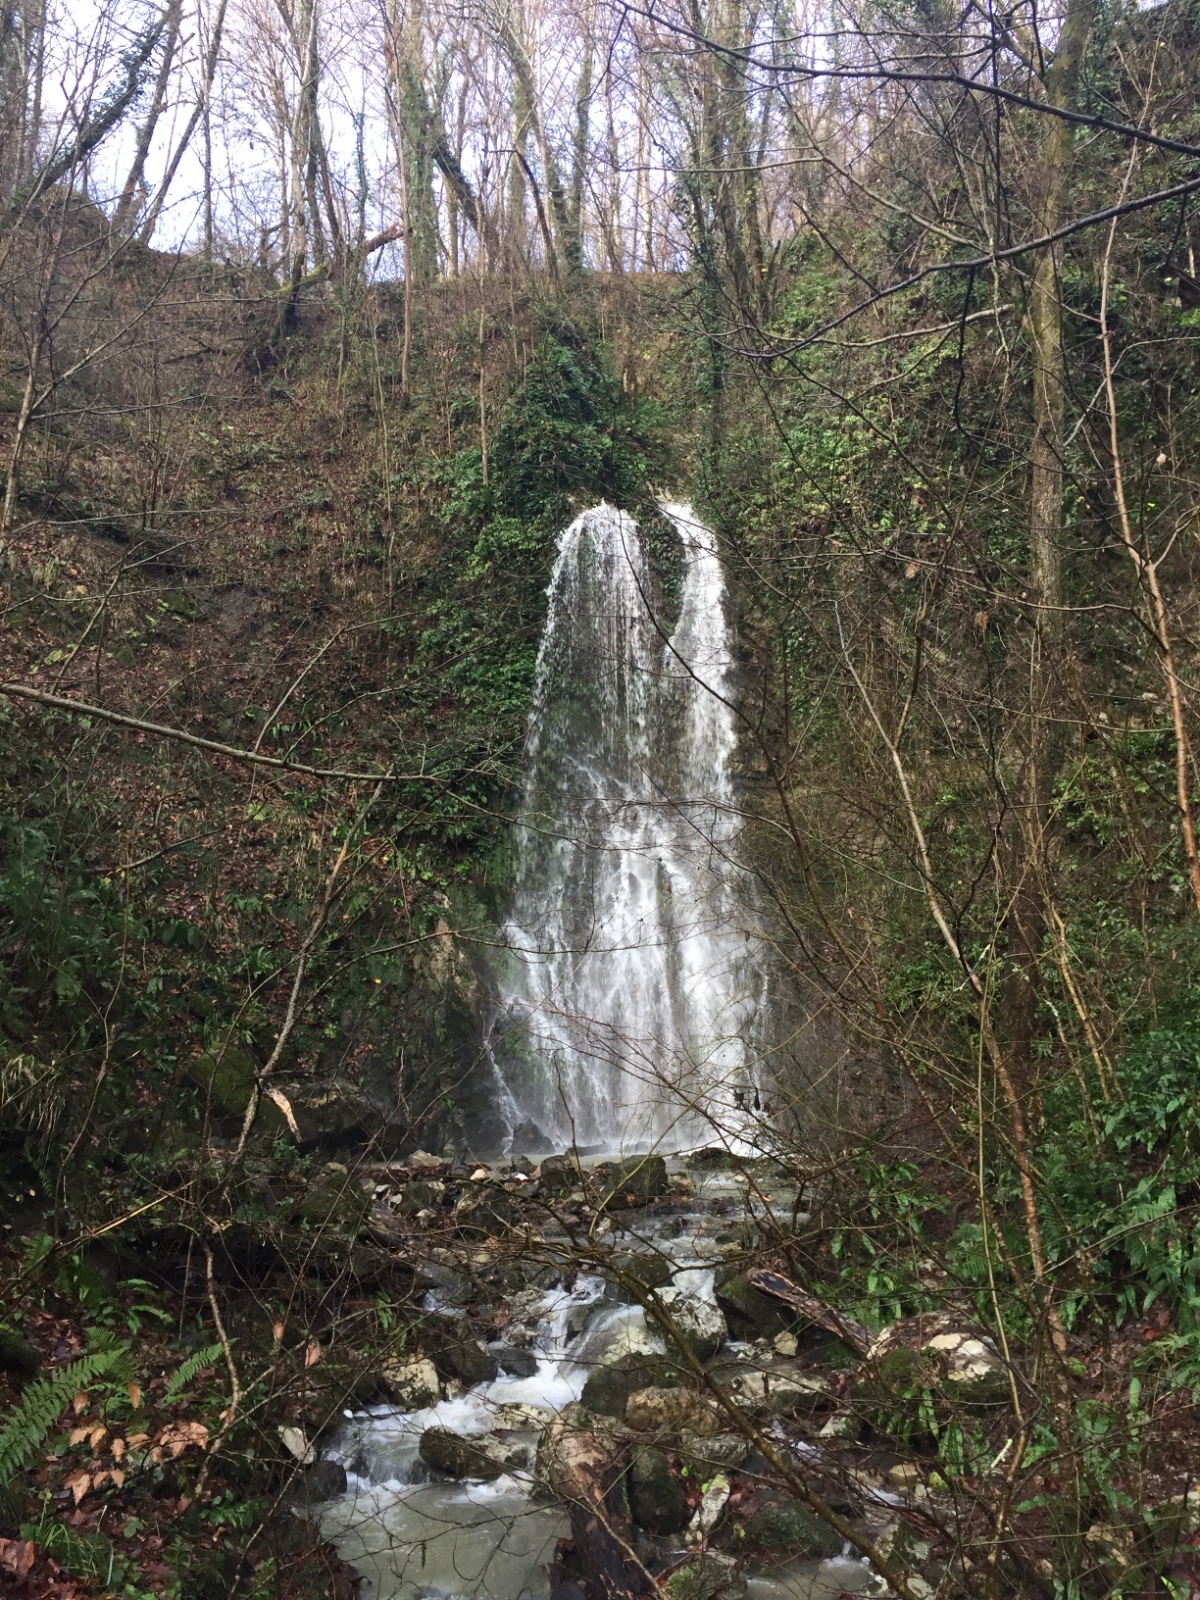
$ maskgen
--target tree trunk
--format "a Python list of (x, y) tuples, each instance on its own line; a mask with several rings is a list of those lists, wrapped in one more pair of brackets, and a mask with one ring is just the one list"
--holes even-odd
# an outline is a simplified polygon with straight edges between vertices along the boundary
[[(1031, 472), (1029, 540), (1030, 598), (1033, 611), (1030, 645), (1028, 724), (1024, 766), (1016, 787), (1017, 812), (1008, 853), (1011, 905), (1006, 934), (1009, 967), (1002, 998), (1008, 1054), (1020, 1094), (1036, 1102), (1036, 1043), (1041, 950), (1045, 934), (1045, 905), (1051, 889), (1053, 791), (1064, 748), (1063, 723), (1059, 715), (1066, 635), (1063, 606), (1063, 426), (1066, 397), (1066, 369), (1057, 252), (1052, 246), (1041, 253), (1032, 270), (1028, 324), (1033, 366), (1033, 430), (1030, 449)], [(1074, 129), (1062, 118), (1041, 117), (1042, 161), (1034, 176), (1036, 233), (1050, 233), (1063, 222), (1073, 157)], [(1063, 110), (1075, 108), (1082, 57), (1093, 22), (1094, 0), (1070, 0), (1057, 49), (1044, 75), (1044, 98)]]
[(124, 232), (134, 220), (140, 204), (140, 194), (144, 184), (145, 167), (150, 145), (165, 106), (168, 87), (174, 66), (181, 21), (181, 0), (170, 0), (162, 57), (149, 108), (137, 132), (135, 149), (129, 172), (114, 214), (113, 225), (118, 234)]

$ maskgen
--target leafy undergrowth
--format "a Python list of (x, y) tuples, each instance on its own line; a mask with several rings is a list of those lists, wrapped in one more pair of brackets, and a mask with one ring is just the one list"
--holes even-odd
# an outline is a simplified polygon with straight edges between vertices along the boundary
[(222, 1600), (234, 1594), (257, 1600), (350, 1600), (355, 1580), (312, 1525), (293, 1513), (290, 1501), (300, 1492), (297, 1460), (282, 1446), (263, 1445), (298, 1415), (285, 1385), (273, 1398), (258, 1388), (231, 1410), (231, 1377), (222, 1348), (181, 1303), (143, 1281), (128, 1281), (94, 1297), (87, 1313), (31, 1270), (30, 1252), (8, 1246), (0, 1257), (7, 1326), (0, 1326), (0, 1591), (23, 1600)]

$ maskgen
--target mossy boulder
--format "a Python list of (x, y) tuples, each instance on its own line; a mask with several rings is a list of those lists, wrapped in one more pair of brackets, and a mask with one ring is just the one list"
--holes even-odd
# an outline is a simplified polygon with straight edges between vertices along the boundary
[(292, 1207), (290, 1213), (292, 1221), (311, 1230), (324, 1229), (334, 1230), (347, 1237), (357, 1237), (363, 1226), (370, 1203), (369, 1195), (355, 1180), (342, 1172), (323, 1172), (318, 1174)]
[[(240, 1128), (261, 1069), (243, 1050), (232, 1044), (202, 1053), (187, 1069), (187, 1077), (203, 1093), (209, 1113), (219, 1122)], [(286, 1120), (278, 1105), (262, 1095), (255, 1122), (255, 1130), (272, 1138), (288, 1133)]]
[(892, 1324), (875, 1338), (867, 1353), (856, 1386), (864, 1398), (886, 1403), (922, 1388), (934, 1390), (948, 1403), (982, 1408), (1002, 1405), (1011, 1395), (1006, 1365), (990, 1337), (945, 1314), (922, 1314)]
[(717, 1276), (716, 1299), (725, 1315), (731, 1331), (735, 1336), (746, 1339), (773, 1338), (790, 1326), (791, 1319), (780, 1309), (779, 1305), (753, 1286), (746, 1275), (735, 1271), (726, 1270)]
[(843, 1544), (841, 1536), (819, 1517), (792, 1502), (768, 1504), (745, 1518), (742, 1524), (746, 1548), (753, 1551), (814, 1559), (828, 1559), (839, 1554)]
[(622, 1416), (630, 1396), (640, 1390), (653, 1387), (667, 1389), (677, 1387), (681, 1381), (678, 1366), (668, 1357), (640, 1351), (626, 1353), (613, 1363), (599, 1367), (589, 1376), (582, 1392), (582, 1403), (588, 1410), (598, 1414), (616, 1417)]
[(743, 1600), (747, 1592), (747, 1582), (731, 1557), (712, 1551), (703, 1551), (673, 1570), (663, 1585), (663, 1592), (668, 1600)]
[(666, 1456), (657, 1449), (645, 1448), (634, 1452), (628, 1476), (628, 1488), (630, 1508), (635, 1521), (652, 1534), (666, 1535), (682, 1532), (690, 1522), (691, 1512), (683, 1486), (671, 1470)]
[(662, 1196), (668, 1192), (669, 1182), (665, 1161), (662, 1156), (651, 1155), (631, 1158), (614, 1163), (609, 1173), (605, 1186), (606, 1199), (620, 1201), (626, 1196), (635, 1201), (644, 1201)]

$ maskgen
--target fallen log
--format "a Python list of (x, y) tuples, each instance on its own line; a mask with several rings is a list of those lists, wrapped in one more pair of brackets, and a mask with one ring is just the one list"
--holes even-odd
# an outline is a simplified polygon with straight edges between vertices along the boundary
[(569, 1517), (574, 1561), (587, 1600), (632, 1600), (655, 1591), (655, 1585), (633, 1549), (634, 1532), (625, 1494), (624, 1479), (628, 1464), (620, 1429), (606, 1419), (588, 1417), (578, 1405), (567, 1407), (544, 1432), (538, 1454), (538, 1475), (563, 1503)]
[(746, 1275), (750, 1284), (759, 1291), (783, 1303), (846, 1344), (861, 1357), (866, 1357), (874, 1338), (867, 1328), (801, 1288), (781, 1273), (768, 1269), (756, 1269)]

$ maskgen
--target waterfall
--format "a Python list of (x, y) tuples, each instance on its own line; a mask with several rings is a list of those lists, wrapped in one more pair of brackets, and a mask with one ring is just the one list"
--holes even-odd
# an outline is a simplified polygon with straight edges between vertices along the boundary
[(658, 583), (636, 522), (604, 503), (582, 514), (561, 534), (536, 672), (522, 813), (515, 835), (514, 889), (498, 972), (501, 1008), (491, 1043), (516, 1148), (537, 1141), (592, 1150), (680, 1149), (734, 1133), (754, 1091), (752, 1038), (761, 995), (762, 963), (748, 875), (735, 859), (740, 829), (731, 764), (736, 750), (733, 647), (725, 576), (712, 536), (685, 503), (661, 507), (680, 542), (678, 617), (668, 638), (658, 618)]

